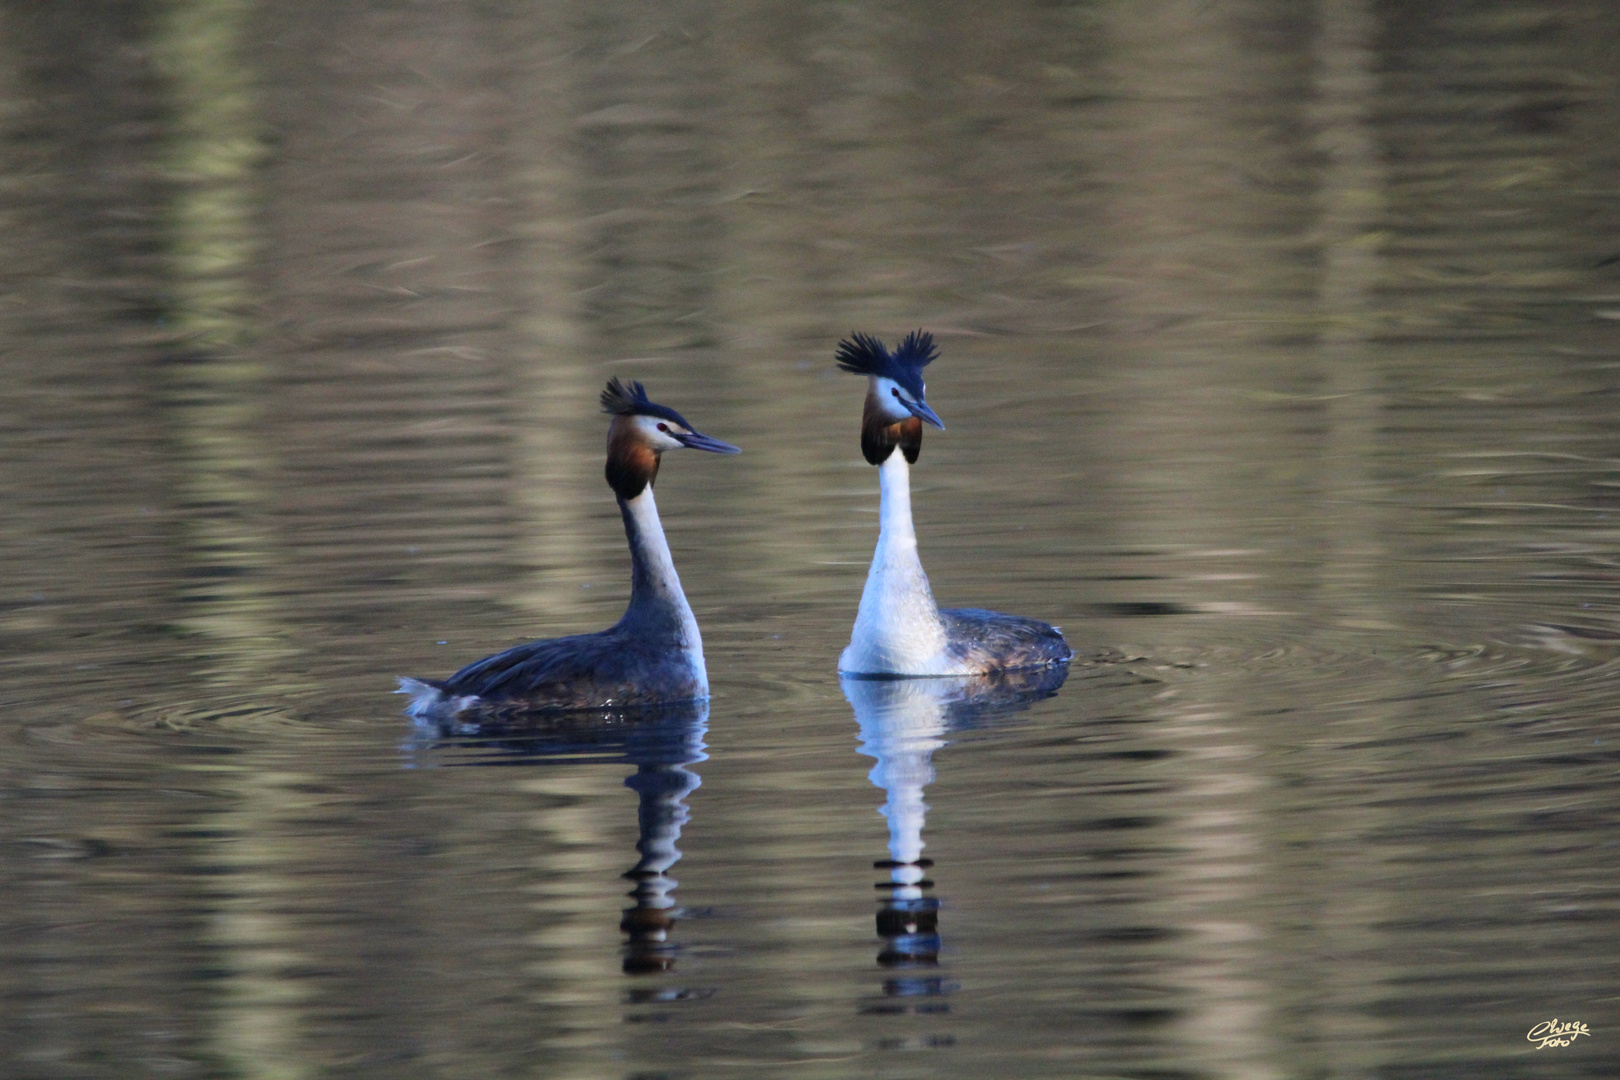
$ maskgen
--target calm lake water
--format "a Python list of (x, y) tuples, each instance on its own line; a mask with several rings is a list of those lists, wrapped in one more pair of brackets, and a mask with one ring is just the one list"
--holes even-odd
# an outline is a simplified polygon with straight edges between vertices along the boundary
[[(1620, 1075), (1620, 7), (1605, 0), (721, 3), (184, 0), (51, 5), (0, 5), (0, 1039), (4, 1078), (1081, 1078), (1593, 1078)], [(396, 675), (438, 676), (516, 641), (607, 627), (628, 597), (628, 558), (603, 463), (596, 393), (608, 376), (633, 377), (743, 456), (670, 455), (658, 491), (675, 558), (706, 638), (713, 702), (647, 717), (588, 714), (482, 734), (414, 730), (392, 692)], [(857, 448), (861, 382), (831, 366), (839, 337), (920, 328), (940, 339), (928, 397), (950, 427), (927, 435), (913, 491), (924, 561), (939, 599), (1060, 623), (1079, 654), (1067, 672), (995, 693), (955, 682), (841, 684), (836, 674), (876, 534), (877, 480)], [(1526, 1033), (1553, 1019), (1588, 1032), (1540, 1050)]]

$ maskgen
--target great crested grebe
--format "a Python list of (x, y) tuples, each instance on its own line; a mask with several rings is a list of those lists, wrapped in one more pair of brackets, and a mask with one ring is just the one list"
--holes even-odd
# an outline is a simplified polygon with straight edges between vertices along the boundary
[(522, 644), (474, 663), (443, 680), (400, 679), (400, 692), (413, 695), (407, 711), (420, 720), (443, 719), (468, 711), (639, 706), (707, 698), (709, 690), (699, 628), (681, 586), (654, 502), (653, 485), (663, 452), (684, 447), (726, 454), (740, 453), (739, 448), (696, 432), (675, 410), (650, 402), (642, 385), (613, 378), (601, 395), (602, 410), (610, 415), (605, 475), (621, 510), (632, 559), (632, 590), (628, 609), (616, 625), (604, 631)]
[(892, 354), (874, 337), (858, 333), (840, 343), (835, 357), (840, 369), (869, 377), (861, 431), (862, 454), (880, 469), (880, 535), (860, 603), (850, 645), (842, 653), (838, 667), (841, 674), (877, 676), (934, 676), (978, 674), (1067, 662), (1074, 655), (1059, 631), (1045, 622), (978, 609), (938, 609), (918, 555), (910, 503), (909, 468), (919, 457), (923, 421), (943, 429), (943, 422), (925, 402), (922, 369), (938, 355), (931, 333), (913, 331)]

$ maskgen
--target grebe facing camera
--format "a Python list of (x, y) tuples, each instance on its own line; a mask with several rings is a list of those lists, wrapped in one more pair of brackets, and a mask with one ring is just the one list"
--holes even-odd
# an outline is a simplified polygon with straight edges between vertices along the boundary
[(882, 677), (974, 675), (1068, 662), (1074, 655), (1059, 630), (1042, 621), (978, 609), (938, 609), (920, 561), (910, 505), (909, 467), (919, 459), (924, 421), (943, 430), (943, 422), (926, 403), (922, 369), (938, 355), (931, 334), (915, 330), (891, 353), (874, 337), (859, 333), (840, 343), (836, 356), (840, 369), (868, 376), (860, 443), (866, 460), (880, 469), (880, 533), (849, 645), (842, 653), (837, 670), (844, 675)]

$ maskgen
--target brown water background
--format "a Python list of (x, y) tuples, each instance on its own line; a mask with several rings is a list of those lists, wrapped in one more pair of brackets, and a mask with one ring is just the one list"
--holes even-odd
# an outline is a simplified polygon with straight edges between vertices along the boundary
[[(0, 1077), (673, 1077), (1601, 1078), (1620, 1067), (1620, 6), (1600, 0), (887, 3), (148, 2), (46, 4), (0, 3)], [(834, 344), (853, 329), (893, 338), (921, 325), (941, 341), (928, 396), (950, 428), (927, 436), (913, 494), (924, 560), (940, 598), (1059, 622), (1081, 655), (1059, 693), (1019, 713), (965, 717), (922, 733), (937, 954), (898, 966), (873, 928), (888, 834), (836, 673), (876, 532), (876, 477), (857, 452), (860, 382), (831, 368)], [(652, 736), (608, 724), (551, 744), (424, 741), (400, 714), (394, 675), (439, 675), (515, 641), (608, 626), (629, 591), (622, 531), (601, 471), (600, 384), (630, 376), (744, 456), (672, 455), (657, 488), (677, 565), (704, 630), (714, 697), (707, 719)], [(680, 789), (679, 917), (658, 953), (670, 971), (627, 974), (625, 871), (637, 862), (637, 770)], [(1537, 1050), (1525, 1032), (1553, 1018), (1590, 1027), (1569, 1046)]]

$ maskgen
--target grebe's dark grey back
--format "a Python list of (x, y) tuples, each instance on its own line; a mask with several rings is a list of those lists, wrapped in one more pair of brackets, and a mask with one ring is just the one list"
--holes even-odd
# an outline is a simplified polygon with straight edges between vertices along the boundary
[(606, 479), (618, 499), (632, 558), (632, 591), (629, 606), (617, 625), (600, 632), (526, 643), (473, 663), (444, 680), (400, 679), (400, 692), (413, 696), (407, 712), (421, 719), (444, 719), (463, 712), (509, 709), (560, 709), (635, 706), (708, 698), (708, 684), (699, 629), (676, 573), (654, 500), (653, 487), (663, 453), (684, 447), (725, 454), (740, 453), (737, 447), (699, 433), (674, 410), (650, 401), (642, 385), (613, 378), (601, 394), (602, 411), (611, 415), (607, 444)]
[(880, 470), (880, 534), (849, 645), (839, 659), (840, 674), (881, 676), (934, 676), (975, 674), (1044, 666), (1067, 661), (1074, 655), (1058, 629), (1037, 620), (976, 609), (938, 609), (919, 558), (910, 505), (909, 467), (919, 458), (924, 421), (943, 430), (943, 422), (926, 403), (922, 369), (938, 355), (931, 333), (915, 330), (891, 353), (877, 338), (858, 333), (840, 343), (835, 359), (841, 369), (869, 377), (861, 430), (862, 455)]

